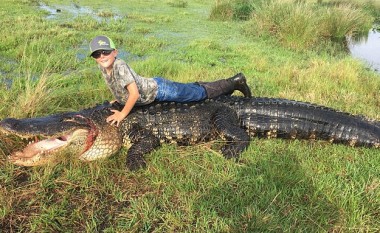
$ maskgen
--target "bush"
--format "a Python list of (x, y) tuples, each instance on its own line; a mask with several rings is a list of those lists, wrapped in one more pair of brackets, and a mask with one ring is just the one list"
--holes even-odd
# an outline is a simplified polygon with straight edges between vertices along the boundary
[(336, 7), (324, 9), (322, 10), (321, 15), (322, 15), (320, 21), (323, 26), (321, 29), (321, 35), (326, 36), (333, 40), (344, 40), (348, 36), (368, 31), (372, 26), (373, 18), (371, 17), (363, 11), (355, 8), (348, 4), (343, 4)]
[(261, 5), (264, 0), (234, 0), (228, 1), (229, 0), (220, 2), (217, 1), (210, 14), (210, 19), (215, 20), (249, 20), (251, 16), (255, 9)]
[(253, 16), (247, 30), (248, 34), (267, 35), (275, 36), (282, 45), (295, 49), (301, 50), (313, 47), (327, 41), (339, 41), (343, 42), (347, 36), (369, 30), (372, 24), (373, 18), (368, 13), (349, 4), (339, 4), (335, 6), (326, 7), (319, 4), (286, 2), (278, 0), (261, 5), (257, 10)]
[(188, 6), (188, 2), (184, 0), (172, 0), (167, 3), (169, 6), (181, 8), (186, 8)]
[(239, 20), (248, 20), (254, 9), (254, 5), (252, 1), (250, 0), (237, 0), (234, 5), (234, 13), (233, 18)]
[(229, 2), (224, 2), (222, 3), (217, 3), (215, 7), (212, 8), (209, 19), (210, 18), (212, 20), (221, 20), (223, 21), (230, 20), (233, 18), (234, 14), (233, 5)]

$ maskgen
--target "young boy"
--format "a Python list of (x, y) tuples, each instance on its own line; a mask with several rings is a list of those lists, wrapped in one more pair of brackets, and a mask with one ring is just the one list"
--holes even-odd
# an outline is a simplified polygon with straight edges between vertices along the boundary
[(122, 111), (112, 110), (113, 114), (105, 120), (112, 125), (116, 124), (118, 127), (120, 123), (129, 113), (134, 105), (145, 105), (155, 101), (162, 101), (185, 102), (198, 101), (218, 96), (231, 94), (235, 90), (241, 91), (245, 97), (251, 97), (251, 93), (249, 87), (247, 86), (245, 76), (240, 73), (228, 79), (219, 80), (214, 82), (184, 83), (173, 82), (160, 77), (146, 78), (138, 75), (122, 60), (117, 58), (118, 52), (112, 40), (106, 36), (96, 36), (90, 43), (90, 49), (91, 55), (96, 61), (107, 84), (112, 93), (118, 102), (125, 105)]

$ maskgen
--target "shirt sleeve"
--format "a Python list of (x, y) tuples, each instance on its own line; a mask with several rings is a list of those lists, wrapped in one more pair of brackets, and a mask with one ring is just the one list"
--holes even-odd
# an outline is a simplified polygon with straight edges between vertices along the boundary
[(135, 75), (136, 75), (134, 71), (125, 64), (123, 65), (122, 65), (118, 68), (117, 73), (118, 78), (117, 78), (119, 81), (121, 86), (125, 87), (131, 83), (135, 82), (136, 80), (134, 79)]

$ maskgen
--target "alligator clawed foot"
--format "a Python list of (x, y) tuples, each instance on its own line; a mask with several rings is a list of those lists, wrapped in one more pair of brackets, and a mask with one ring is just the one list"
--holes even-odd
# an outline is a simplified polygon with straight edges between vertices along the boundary
[(145, 168), (146, 166), (146, 161), (144, 160), (142, 156), (127, 156), (126, 165), (129, 170), (134, 171), (139, 170), (137, 169)]
[(246, 149), (249, 144), (249, 141), (247, 140), (241, 140), (243, 141), (238, 141), (230, 142), (221, 147), (221, 151), (225, 158), (228, 159), (235, 159), (235, 160), (239, 159), (240, 156), (242, 152)]
[(235, 148), (228, 145), (226, 145), (221, 148), (221, 151), (223, 155), (226, 159), (235, 159), (237, 160), (239, 158), (240, 154), (239, 150), (238, 150)]

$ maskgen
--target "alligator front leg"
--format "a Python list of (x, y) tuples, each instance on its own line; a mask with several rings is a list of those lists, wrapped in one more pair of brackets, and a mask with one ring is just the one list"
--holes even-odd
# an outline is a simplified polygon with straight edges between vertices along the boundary
[(131, 132), (129, 135), (132, 145), (127, 152), (126, 165), (131, 171), (136, 170), (140, 168), (144, 168), (146, 165), (146, 163), (143, 156), (148, 153), (152, 152), (156, 148), (160, 146), (160, 140), (155, 136), (153, 134), (150, 130), (144, 129), (136, 124), (132, 126)]
[(219, 108), (215, 113), (212, 120), (217, 131), (221, 137), (227, 141), (225, 145), (221, 149), (222, 153), (227, 159), (232, 158), (238, 158), (243, 151), (249, 146), (250, 138), (248, 134), (244, 129), (240, 128), (239, 121), (238, 117), (234, 110), (229, 108)]

